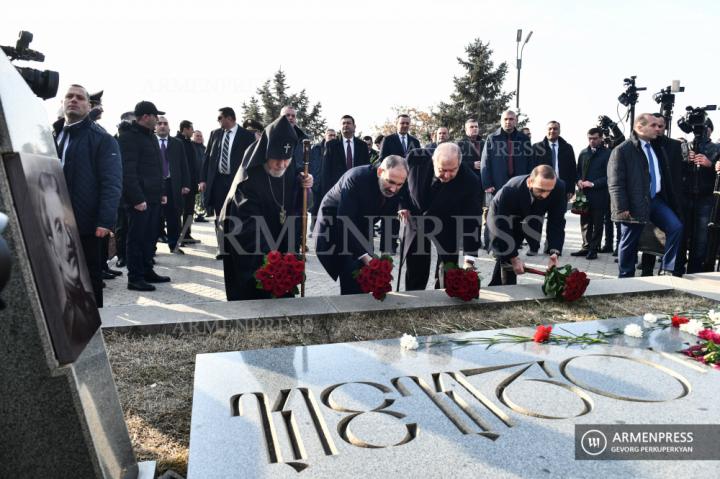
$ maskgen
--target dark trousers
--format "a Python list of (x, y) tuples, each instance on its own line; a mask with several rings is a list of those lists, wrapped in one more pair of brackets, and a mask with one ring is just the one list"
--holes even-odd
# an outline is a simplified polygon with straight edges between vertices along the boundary
[(339, 256), (339, 259), (343, 259), (344, 263), (340, 271), (339, 279), (340, 281), (341, 295), (356, 294), (361, 294), (362, 291), (357, 281), (353, 276), (354, 271), (359, 270), (364, 264), (359, 260), (348, 257)]
[(503, 263), (501, 260), (497, 259), (494, 268), (492, 277), (490, 282), (488, 286), (509, 285), (517, 285), (517, 276), (510, 266), (510, 263)]
[(103, 306), (103, 293), (101, 273), (103, 264), (101, 243), (102, 239), (98, 238), (94, 235), (80, 235), (82, 247), (94, 294), (96, 304), (99, 309)]
[[(408, 249), (405, 260), (406, 269), (405, 280), (405, 287), (406, 291), (421, 290), (425, 290), (429, 278), (431, 261), (431, 241), (427, 238), (420, 239), (417, 235), (413, 240)], [(458, 252), (441, 254), (438, 251), (438, 259), (435, 270), (435, 289), (439, 289), (439, 283), (438, 276), (440, 263), (453, 263), (458, 264)]]
[[(162, 205), (162, 215), (167, 228), (168, 247), (172, 251), (177, 246), (180, 230), (180, 214), (182, 205), (177, 205), (172, 190), (171, 178), (167, 178), (165, 181), (165, 193), (167, 197), (167, 201), (165, 205)], [(159, 232), (162, 231), (162, 227), (161, 227)]]
[[(615, 223), (612, 221), (610, 208), (605, 210), (603, 218), (604, 226), (604, 236), (605, 234), (604, 246), (609, 247), (613, 249), (617, 249), (617, 244), (619, 243), (620, 235), (620, 228), (619, 223)], [(616, 233), (615, 237), (616, 239), (614, 241), (614, 233)]]
[[(678, 218), (661, 197), (657, 196), (650, 201), (650, 221), (663, 231), (666, 235), (665, 250), (661, 266), (663, 270), (673, 272), (675, 267), (675, 262), (682, 238), (683, 226)], [(621, 223), (621, 235), (618, 248), (619, 254), (618, 261), (620, 278), (635, 276), (635, 266), (637, 262), (637, 254), (640, 237), (645, 225), (636, 223)]]
[(160, 209), (160, 204), (156, 203), (148, 203), (146, 211), (138, 211), (132, 206), (127, 208), (128, 227), (127, 234), (127, 239), (126, 258), (128, 269), (128, 281), (138, 281), (143, 279), (145, 274), (151, 272), (153, 268), (152, 260), (153, 252), (157, 238), (157, 225), (159, 221)]
[[(380, 221), (380, 248), (382, 253), (393, 253), (397, 250), (400, 227), (400, 222), (398, 218), (390, 217), (382, 217)], [(391, 232), (391, 236), (387, 233)]]
[(597, 252), (600, 249), (603, 231), (606, 208), (594, 208), (591, 206), (587, 214), (580, 217), (582, 240), (582, 250), (593, 251)]
[(707, 254), (708, 232), (708, 228), (714, 200), (712, 195), (689, 198), (685, 197), (683, 201), (684, 208), (685, 226), (683, 241), (681, 250), (678, 255), (678, 264), (676, 268), (676, 272), (684, 273), (685, 266), (687, 265), (687, 273), (690, 274), (703, 271), (703, 263)]
[(195, 204), (196, 192), (191, 191), (191, 192), (184, 196), (183, 207), (183, 216), (181, 224), (181, 229), (185, 227), (186, 224), (188, 224), (187, 228), (185, 232), (185, 237), (191, 236), (191, 229), (192, 221), (194, 217)]
[(127, 208), (121, 205), (118, 209), (115, 231), (116, 253), (118, 260), (125, 259), (126, 255), (126, 237), (128, 225), (126, 212)]

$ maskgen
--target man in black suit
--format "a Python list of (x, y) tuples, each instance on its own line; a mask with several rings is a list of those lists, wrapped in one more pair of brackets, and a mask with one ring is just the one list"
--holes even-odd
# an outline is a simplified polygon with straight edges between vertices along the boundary
[(588, 202), (588, 212), (580, 217), (581, 230), (583, 242), (581, 250), (570, 254), (573, 256), (584, 256), (590, 260), (597, 259), (597, 254), (599, 250), (603, 232), (604, 218), (609, 208), (609, 195), (607, 187), (607, 166), (611, 151), (603, 146), (602, 132), (601, 128), (592, 128), (587, 132), (589, 146), (580, 152), (577, 168), (578, 180), (577, 185), (583, 192)]
[[(566, 187), (565, 195), (568, 202), (574, 194), (574, 187), (577, 182), (577, 167), (573, 147), (560, 136), (560, 123), (556, 121), (550, 121), (547, 125), (546, 137), (540, 142), (534, 144), (533, 149), (535, 157), (535, 166), (543, 164), (551, 167), (555, 172), (557, 177), (563, 180)], [(527, 240), (530, 248), (526, 255), (532, 256), (538, 253), (540, 242), (540, 235), (536, 238), (527, 237)], [(533, 224), (533, 230), (542, 233), (544, 218), (537, 218), (538, 224)]]
[[(241, 163), (246, 150), (255, 141), (255, 135), (246, 130), (236, 123), (236, 116), (234, 110), (228, 106), (219, 110), (218, 122), (220, 123), (220, 128), (213, 131), (208, 142), (202, 169), (200, 175), (199, 191), (204, 193), (204, 206), (207, 212), (211, 212), (216, 216), (222, 208), (236, 173)], [(216, 233), (218, 232), (216, 219)], [(215, 258), (220, 259), (220, 254)]]
[[(556, 266), (564, 241), (566, 203), (564, 182), (556, 177), (554, 170), (546, 165), (539, 165), (532, 170), (530, 174), (511, 178), (496, 194), (490, 204), (487, 224), (490, 238), (490, 248), (496, 260), (494, 271), (489, 286), (501, 285), (514, 285), (517, 281), (516, 275), (524, 273), (524, 264), (518, 255), (518, 250), (527, 234), (527, 229), (532, 228), (530, 219), (548, 214), (547, 235), (550, 256), (548, 267)], [(539, 235), (538, 231), (532, 233)]]
[(437, 147), (441, 143), (449, 141), (450, 137), (448, 128), (444, 126), (439, 126), (433, 135), (433, 141), (425, 146), (424, 148), (429, 148), (433, 149)]
[(191, 225), (194, 217), (195, 199), (198, 189), (200, 168), (197, 163), (196, 158), (196, 151), (192, 139), (194, 131), (193, 124), (188, 120), (184, 120), (179, 123), (178, 131), (175, 138), (181, 141), (183, 145), (189, 174), (189, 184), (190, 192), (183, 197), (183, 208), (182, 220), (180, 224), (181, 232), (187, 223), (188, 225), (181, 243), (193, 244), (201, 242), (191, 236)]
[[(482, 190), (482, 184), (480, 172), (481, 166), (481, 158), (484, 142), (479, 135), (479, 126), (478, 121), (474, 118), (470, 118), (466, 120), (464, 127), (465, 136), (457, 143), (462, 152), (462, 162), (468, 165), (478, 178), (478, 188)], [(472, 220), (467, 222), (465, 227), (467, 232), (477, 228), (479, 232), (483, 222), (479, 220)], [(482, 212), (485, 201), (485, 193), (479, 196), (480, 203), (479, 207)], [(477, 252), (467, 252), (467, 253), (477, 257)], [(481, 240), (477, 245), (481, 248)]]
[[(419, 140), (415, 137), (409, 134), (411, 120), (408, 114), (400, 114), (396, 119), (396, 133), (388, 135), (383, 138), (378, 157), (380, 162), (389, 155), (394, 155), (407, 157), (408, 152), (416, 148), (421, 148)], [(397, 238), (400, 227), (399, 220), (395, 219), (388, 221), (384, 219), (381, 222), (380, 248), (383, 253), (395, 253), (397, 249)], [(388, 229), (391, 229), (392, 234), (388, 236)]]
[(378, 216), (395, 216), (398, 210), (399, 198), (398, 194), (404, 186), (408, 173), (407, 161), (400, 156), (392, 155), (385, 158), (377, 168), (371, 165), (354, 167), (346, 172), (325, 196), (321, 204), (314, 234), (318, 258), (333, 279), (340, 278), (341, 295), (362, 293), (352, 273), (362, 266), (369, 263), (373, 254), (373, 224)]
[(345, 172), (357, 166), (361, 166), (370, 164), (369, 157), (369, 152), (366, 143), (361, 139), (354, 136), (356, 126), (354, 118), (349, 115), (344, 115), (341, 119), (341, 133), (340, 137), (327, 142), (325, 152), (325, 157), (323, 161), (320, 197), (324, 197), (326, 193), (330, 190)]
[(181, 141), (169, 136), (170, 128), (166, 116), (159, 116), (155, 131), (160, 151), (160, 157), (163, 165), (164, 195), (168, 198), (162, 207), (162, 215), (160, 224), (166, 223), (167, 229), (168, 247), (173, 254), (185, 254), (178, 246), (181, 223), (180, 218), (183, 209), (184, 199), (190, 191), (190, 176), (184, 147)]
[[(405, 221), (405, 255), (407, 267), (405, 280), (406, 290), (425, 290), (429, 276), (431, 260), (431, 242), (435, 245), (438, 255), (438, 263), (457, 263), (461, 242), (464, 251), (477, 251), (478, 236), (463, 231), (463, 226), (468, 218), (479, 218), (481, 214), (478, 197), (482, 192), (477, 186), (477, 178), (467, 165), (461, 162), (462, 153), (459, 147), (454, 143), (447, 142), (439, 145), (435, 150), (417, 149), (408, 154), (408, 195), (403, 195), (399, 214)], [(434, 277), (438, 278), (437, 266)], [(435, 287), (440, 286), (436, 280)]]

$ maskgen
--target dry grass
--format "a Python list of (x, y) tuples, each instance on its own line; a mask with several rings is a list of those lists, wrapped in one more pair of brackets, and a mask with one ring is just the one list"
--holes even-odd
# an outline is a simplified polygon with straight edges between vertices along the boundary
[(342, 317), (333, 316), (302, 320), (297, 323), (285, 323), (268, 328), (252, 330), (228, 329), (205, 333), (173, 335), (161, 334), (146, 336), (118, 333), (106, 333), (105, 338), (117, 387), (134, 447), (139, 460), (156, 460), (160, 471), (171, 469), (184, 474), (187, 464), (195, 355), (202, 353), (380, 339), (398, 337), (405, 333), (424, 335), (533, 325), (641, 315), (646, 312), (668, 311), (668, 305), (677, 310), (713, 307), (712, 301), (681, 293), (649, 294), (596, 297), (567, 304), (554, 301), (531, 301), (512, 305), (504, 304), (460, 307), (452, 310), (398, 311), (379, 313), (360, 313)]

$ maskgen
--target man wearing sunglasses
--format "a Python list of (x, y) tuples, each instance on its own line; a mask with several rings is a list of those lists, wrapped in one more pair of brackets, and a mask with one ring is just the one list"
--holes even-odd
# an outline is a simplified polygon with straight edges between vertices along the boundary
[(489, 234), (491, 251), (496, 260), (495, 268), (489, 286), (501, 285), (513, 285), (517, 283), (516, 274), (524, 274), (524, 264), (517, 252), (524, 238), (529, 234), (541, 235), (539, 231), (532, 231), (533, 225), (537, 225), (537, 217), (543, 217), (547, 212), (547, 240), (550, 257), (548, 267), (556, 266), (564, 243), (566, 202), (564, 181), (558, 179), (552, 167), (548, 165), (539, 165), (532, 170), (530, 174), (511, 178), (495, 195), (490, 205), (487, 223)]
[[(234, 110), (228, 106), (219, 110), (218, 120), (220, 127), (212, 132), (209, 139), (200, 175), (199, 191), (204, 193), (204, 208), (209, 212), (218, 215), (223, 206), (236, 173), (239, 168), (246, 150), (256, 140), (254, 134), (237, 124)], [(221, 259), (220, 253), (215, 259)], [(216, 220), (216, 234), (218, 233)]]

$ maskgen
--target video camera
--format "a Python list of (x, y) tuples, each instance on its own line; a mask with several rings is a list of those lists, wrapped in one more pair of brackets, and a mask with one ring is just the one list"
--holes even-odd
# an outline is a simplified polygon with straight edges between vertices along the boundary
[(677, 123), (679, 128), (685, 133), (692, 133), (697, 137), (701, 137), (705, 135), (706, 129), (707, 111), (713, 111), (717, 109), (717, 105), (708, 105), (704, 107), (693, 108), (692, 106), (687, 106), (685, 116), (679, 119)]
[[(52, 98), (56, 96), (59, 84), (59, 73), (54, 71), (46, 70), (43, 71), (27, 67), (21, 67), (15, 66), (17, 70), (31, 89), (35, 95), (45, 100)], [(33, 39), (33, 34), (26, 31), (20, 31), (15, 47), (7, 46), (0, 46), (3, 52), (9, 57), (10, 61), (18, 60), (29, 61), (43, 62), (45, 58), (43, 53), (30, 49), (29, 46)]]
[(635, 104), (638, 100), (638, 91), (643, 91), (647, 89), (646, 87), (636, 87), (636, 75), (624, 79), (624, 85), (627, 89), (618, 97), (618, 101), (623, 105), (627, 107)]

